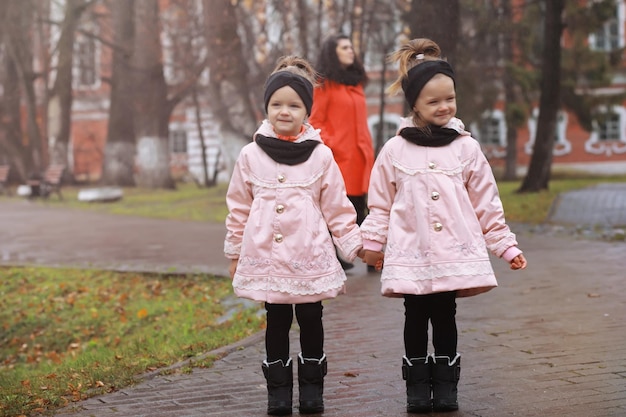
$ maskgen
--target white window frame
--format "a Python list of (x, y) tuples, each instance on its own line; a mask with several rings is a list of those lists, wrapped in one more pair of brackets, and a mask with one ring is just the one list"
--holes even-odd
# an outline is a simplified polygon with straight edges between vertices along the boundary
[(626, 109), (622, 106), (611, 106), (610, 108), (606, 106), (601, 106), (597, 109), (601, 112), (609, 112), (617, 114), (619, 117), (619, 137), (613, 140), (604, 140), (600, 139), (599, 134), (598, 124), (595, 120), (592, 122), (593, 126), (589, 139), (585, 143), (585, 151), (591, 154), (598, 155), (603, 155), (610, 156), (614, 154), (621, 154), (626, 153)]
[(504, 158), (506, 155), (506, 142), (507, 128), (503, 110), (494, 109), (485, 111), (481, 116), (483, 120), (488, 118), (497, 122), (498, 126), (498, 139), (496, 143), (484, 143), (481, 138), (480, 123), (476, 122), (471, 123), (470, 130), (472, 137), (476, 139), (480, 144), (484, 154), (490, 159), (495, 158)]
[[(603, 45), (598, 45), (599, 41), (597, 33), (591, 34), (589, 36), (589, 44), (592, 50), (609, 52), (626, 47), (625, 36), (626, 7), (623, 1), (616, 1), (615, 8), (616, 6), (616, 16), (605, 23), (600, 31), (602, 32), (604, 40)], [(611, 46), (611, 39), (617, 36), (617, 46)], [(611, 31), (616, 29), (618, 33), (614, 36), (611, 35)]]
[[(395, 113), (383, 113), (382, 122), (385, 123), (396, 124), (396, 132), (392, 135), (384, 138), (383, 144), (388, 140), (394, 136), (399, 128), (403, 121), (403, 117)], [(381, 121), (379, 114), (375, 114), (368, 117), (367, 122), (372, 140), (374, 148), (376, 149), (376, 127)]]
[[(101, 83), (100, 76), (100, 43), (93, 38), (82, 33), (78, 33), (75, 40), (74, 47), (74, 58), (72, 67), (73, 83), (74, 88), (82, 90), (96, 89), (100, 87)], [(93, 71), (93, 83), (83, 83), (82, 81), (83, 71), (81, 49), (81, 45), (90, 45), (92, 56), (89, 57)], [(93, 27), (89, 27), (86, 29), (93, 31)]]
[[(557, 113), (556, 135), (557, 135), (553, 148), (553, 156), (562, 156), (571, 153), (572, 149), (572, 145), (567, 136), (567, 128), (569, 116), (567, 112), (560, 110)], [(531, 116), (528, 121), (529, 136), (529, 140), (525, 145), (525, 153), (529, 155), (533, 154), (533, 149), (537, 132), (537, 127), (539, 112), (539, 108), (534, 108)]]

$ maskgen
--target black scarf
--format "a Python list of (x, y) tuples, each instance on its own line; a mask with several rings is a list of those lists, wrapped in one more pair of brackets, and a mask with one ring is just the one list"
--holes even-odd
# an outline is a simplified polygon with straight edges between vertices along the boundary
[(267, 137), (257, 133), (255, 141), (262, 150), (275, 161), (282, 164), (291, 165), (296, 165), (307, 161), (315, 148), (321, 142), (314, 140), (306, 140), (302, 142), (295, 143), (286, 141), (271, 137)]
[(420, 146), (433, 147), (440, 147), (448, 145), (460, 135), (457, 131), (453, 129), (430, 125), (430, 134), (426, 131), (413, 127), (406, 127), (401, 130), (399, 134), (405, 139), (410, 142)]

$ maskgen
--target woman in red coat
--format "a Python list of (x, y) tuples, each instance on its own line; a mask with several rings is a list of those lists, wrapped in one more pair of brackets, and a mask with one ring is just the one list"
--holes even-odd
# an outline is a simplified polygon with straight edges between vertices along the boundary
[[(368, 189), (370, 174), (374, 161), (374, 151), (367, 121), (367, 111), (364, 87), (367, 82), (367, 76), (363, 65), (355, 55), (351, 40), (348, 36), (340, 34), (328, 37), (322, 45), (316, 69), (320, 76), (318, 84), (314, 91), (313, 106), (309, 121), (314, 128), (321, 129), (322, 140), (330, 148), (343, 176), (348, 197), (354, 206), (357, 213), (357, 223), (361, 224), (367, 213), (366, 194)], [(353, 265), (343, 262), (344, 269), (349, 269)]]

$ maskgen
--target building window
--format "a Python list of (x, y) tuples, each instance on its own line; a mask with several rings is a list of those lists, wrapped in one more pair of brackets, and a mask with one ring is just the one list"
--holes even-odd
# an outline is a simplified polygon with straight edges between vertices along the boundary
[(504, 114), (501, 110), (485, 111), (478, 123), (472, 123), (470, 129), (473, 137), (477, 139), (483, 146), (492, 147), (504, 147), (506, 144), (506, 124), (504, 118)]
[(76, 87), (93, 87), (98, 83), (97, 74), (97, 48), (95, 40), (93, 38), (85, 36), (80, 36), (76, 39), (75, 48), (74, 71), (74, 79)]
[(620, 116), (614, 112), (610, 112), (603, 118), (596, 123), (598, 134), (598, 140), (602, 141), (613, 140), (620, 140)]
[(490, 145), (501, 145), (501, 120), (494, 117), (489, 116), (482, 118), (479, 128), (479, 136), (481, 144)]
[(603, 27), (589, 37), (589, 41), (592, 49), (599, 51), (604, 51), (608, 52), (617, 50), (625, 46), (624, 37), (624, 23), (625, 19), (624, 14), (624, 3), (620, 1), (616, 3), (614, 10), (614, 15), (604, 23)]
[(395, 136), (402, 121), (402, 117), (396, 114), (390, 113), (384, 113), (382, 121), (382, 128), (381, 137), (377, 138), (379, 126), (380, 126), (380, 119), (379, 115), (373, 115), (368, 118), (368, 124), (373, 143), (374, 149), (378, 151), (383, 146), (386, 141)]
[[(567, 135), (568, 115), (565, 111), (559, 110), (557, 113), (554, 135), (553, 156), (562, 156), (570, 153), (572, 148), (571, 142), (568, 140)], [(534, 108), (531, 116), (528, 121), (529, 135), (530, 137), (525, 146), (525, 151), (528, 155), (532, 154), (536, 136), (537, 134), (537, 125), (539, 113), (539, 108)]]
[(607, 107), (603, 106), (598, 109), (602, 114), (602, 116), (593, 121), (593, 128), (589, 138), (585, 143), (585, 150), (591, 154), (611, 156), (612, 155), (626, 153), (626, 109), (622, 106), (617, 106)]
[(169, 139), (170, 145), (170, 149), (171, 153), (187, 153), (187, 135), (185, 130), (170, 130)]

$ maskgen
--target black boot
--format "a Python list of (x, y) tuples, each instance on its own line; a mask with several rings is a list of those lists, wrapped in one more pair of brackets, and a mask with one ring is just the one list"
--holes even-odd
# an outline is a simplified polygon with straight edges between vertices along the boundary
[(433, 407), (434, 411), (451, 411), (458, 410), (457, 389), (457, 385), (460, 378), (460, 356), (458, 353), (452, 360), (447, 356), (435, 356), (431, 369), (431, 375), (433, 398)]
[(327, 363), (325, 354), (319, 359), (303, 358), (301, 352), (298, 357), (299, 406), (299, 412), (302, 414), (312, 414), (324, 412), (323, 393), (323, 383), (324, 377), (327, 373)]
[(262, 365), (262, 370), (267, 382), (268, 398), (268, 403), (267, 414), (272, 415), (292, 415), (293, 376), (292, 367), (292, 361), (290, 357), (285, 365), (281, 359), (270, 363), (264, 361)]
[(407, 402), (407, 413), (430, 413), (432, 409), (431, 394), (430, 371), (430, 356), (425, 357), (409, 359), (404, 355), (402, 366), (402, 374), (403, 378), (406, 382)]

